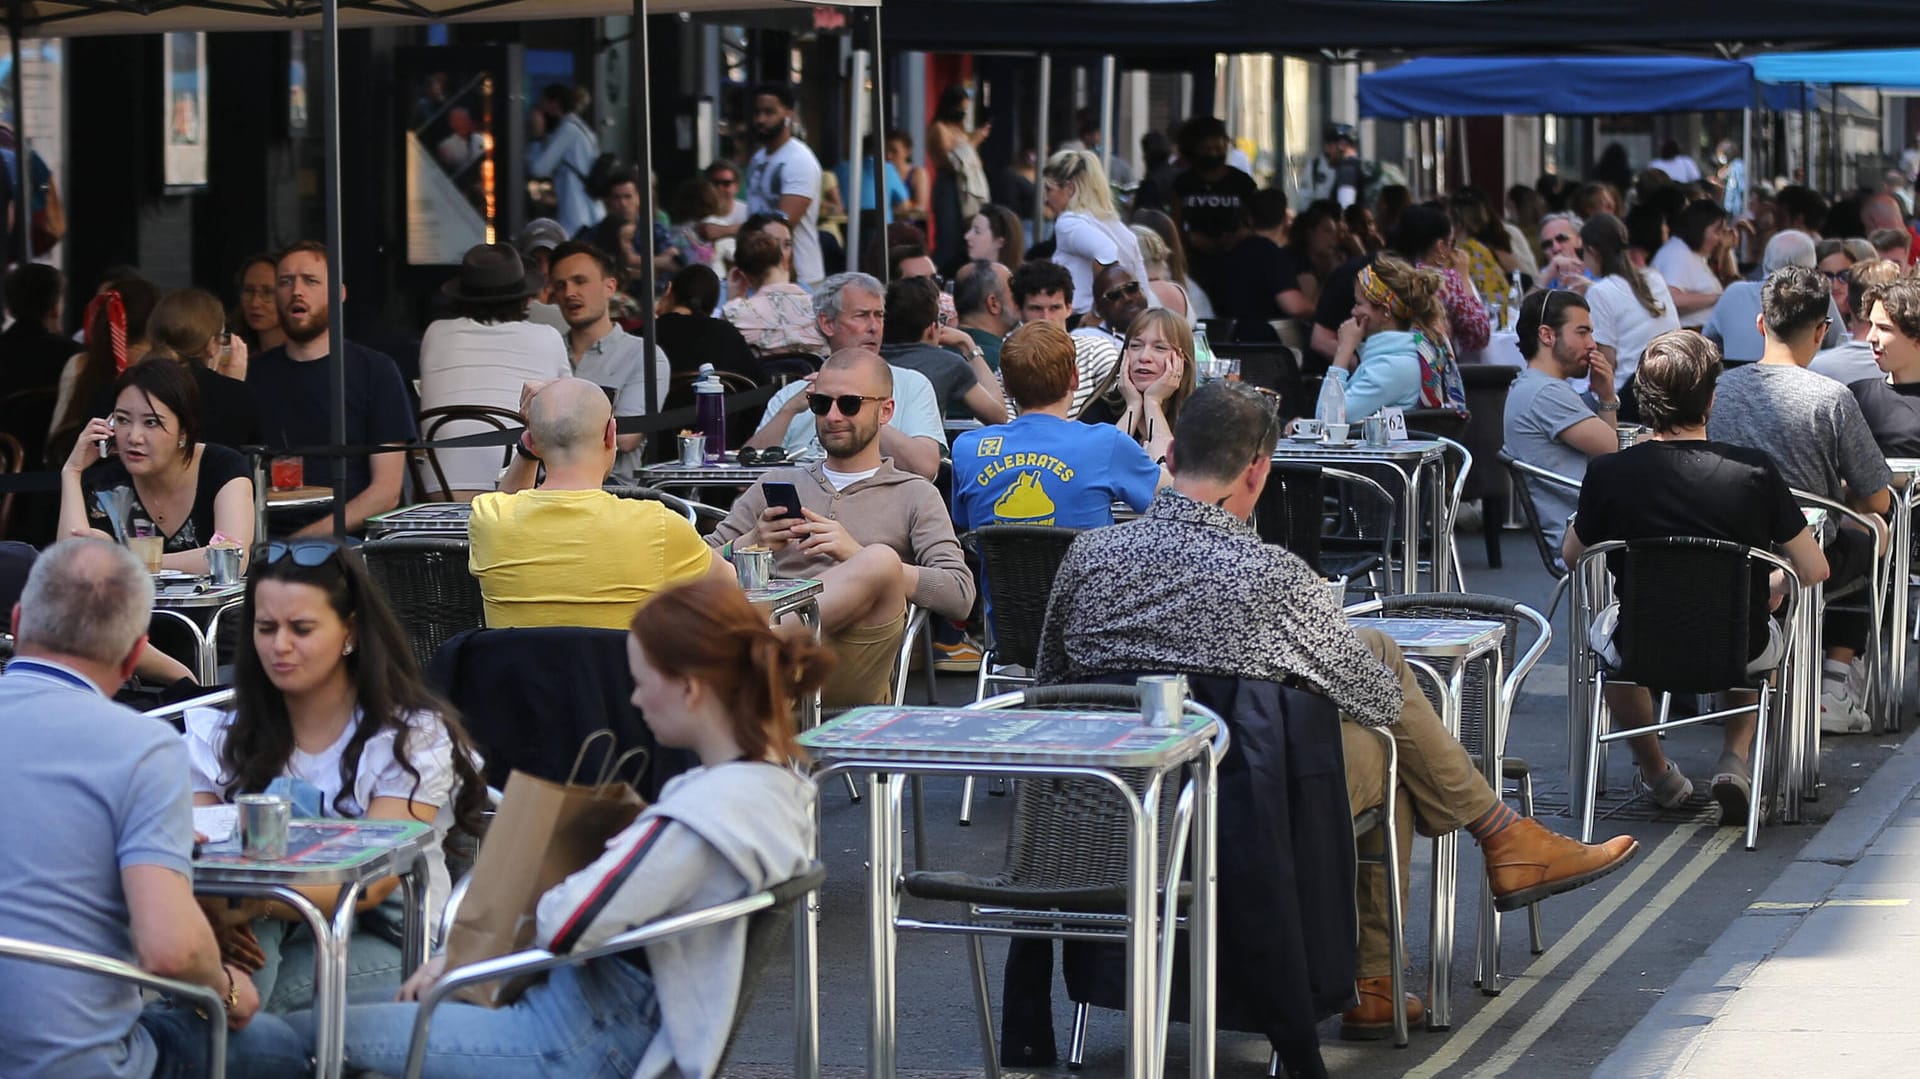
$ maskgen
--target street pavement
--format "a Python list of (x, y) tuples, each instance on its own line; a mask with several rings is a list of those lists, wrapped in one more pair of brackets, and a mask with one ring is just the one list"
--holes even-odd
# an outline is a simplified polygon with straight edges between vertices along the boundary
[[(1904, 733), (1826, 740), (1822, 788), (1801, 824), (1766, 827), (1756, 852), (1742, 850), (1740, 829), (1720, 827), (1704, 797), (1680, 812), (1660, 812), (1627, 796), (1628, 756), (1615, 752), (1597, 834), (1631, 833), (1642, 845), (1633, 864), (1585, 889), (1544, 902), (1545, 953), (1530, 955), (1523, 914), (1503, 919), (1503, 989), (1490, 997), (1473, 986), (1480, 863), (1474, 843), (1462, 837), (1453, 976), (1454, 1023), (1450, 1032), (1414, 1031), (1409, 1047), (1338, 1041), (1336, 1019), (1322, 1025), (1323, 1054), (1333, 1075), (1423, 1077), (1840, 1074), (1834, 1067), (1912, 1061), (1920, 1035), (1887, 1035), (1842, 1057), (1810, 1039), (1786, 1067), (1784, 1030), (1834, 1035), (1889, 1026), (1883, 1009), (1865, 1007), (1856, 990), (1893, 986), (1906, 937), (1920, 933), (1920, 916), (1899, 893), (1920, 890), (1920, 807), (1909, 799), (1920, 780), (1920, 751), (1903, 751)], [(820, 987), (823, 1073), (835, 1079), (866, 1074), (865, 813), (836, 782), (822, 790), (822, 848), (829, 875), (821, 897)], [(901, 1076), (915, 1079), (982, 1074), (964, 939), (903, 933), (899, 948), (898, 1060)], [(1516, 701), (1508, 750), (1533, 766), (1539, 817), (1551, 828), (1576, 834), (1579, 822), (1568, 816), (1565, 650), (1562, 632)], [(980, 795), (971, 827), (958, 827), (959, 782), (926, 782), (930, 863), (984, 872), (1000, 864), (1010, 800)], [(768, 971), (724, 1074), (746, 1079), (792, 1072), (791, 971), (784, 957)], [(1503, 569), (1488, 569), (1478, 533), (1459, 537), (1468, 589), (1519, 599), (1544, 611), (1553, 584), (1525, 533), (1507, 532)], [(1064, 1065), (1072, 1007), (1056, 982), (1053, 1010), (1062, 1064), (1027, 1074), (1102, 1077), (1123, 1074), (1125, 1019), (1113, 1011), (1093, 1012), (1084, 1070), (1072, 1074)], [(1425, 993), (1430, 845), (1416, 843), (1407, 929), (1410, 988)], [(1218, 1036), (1217, 1075), (1264, 1076), (1267, 1044), (1257, 1036), (1224, 1031)], [(1666, 752), (1695, 778), (1714, 767), (1721, 732), (1705, 725), (1671, 733)], [(1778, 1022), (1784, 988), (1815, 976), (1832, 981), (1831, 995), (1792, 1009), (1795, 1023)], [(972, 699), (972, 676), (942, 675), (938, 697), (949, 704)], [(1186, 1029), (1177, 1023), (1169, 1037), (1168, 1074), (1186, 1074)], [(988, 967), (997, 1008), (1004, 943), (987, 942)], [(1855, 956), (1870, 963), (1858, 985), (1840, 979)], [(917, 673), (908, 700), (924, 699)]]

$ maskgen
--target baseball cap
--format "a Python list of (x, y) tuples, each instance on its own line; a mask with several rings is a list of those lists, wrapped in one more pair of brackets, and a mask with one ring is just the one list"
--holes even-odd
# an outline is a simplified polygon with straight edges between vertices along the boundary
[(1341, 122), (1330, 122), (1323, 128), (1323, 143), (1328, 142), (1343, 141), (1357, 145), (1358, 139), (1357, 129), (1352, 124)]
[(563, 227), (556, 220), (542, 217), (528, 222), (515, 239), (514, 246), (523, 258), (530, 256), (534, 251), (542, 249), (550, 250), (567, 241), (568, 237)]

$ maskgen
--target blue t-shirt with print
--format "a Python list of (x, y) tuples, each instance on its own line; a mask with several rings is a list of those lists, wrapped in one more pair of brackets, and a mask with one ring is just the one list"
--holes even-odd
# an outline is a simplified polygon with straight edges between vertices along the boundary
[(1159, 484), (1160, 469), (1139, 445), (1111, 424), (1081, 424), (1045, 414), (1028, 412), (1007, 423), (964, 433), (953, 442), (953, 517), (962, 530), (993, 524), (1029, 524), (1076, 528), (1094, 528), (1112, 524), (1112, 504), (1118, 500), (1139, 511), (1149, 505)]

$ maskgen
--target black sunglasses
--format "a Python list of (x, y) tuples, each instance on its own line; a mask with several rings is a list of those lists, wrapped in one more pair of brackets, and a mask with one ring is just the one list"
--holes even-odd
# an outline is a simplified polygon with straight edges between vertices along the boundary
[(835, 396), (808, 392), (806, 399), (809, 409), (817, 416), (825, 416), (833, 406), (837, 404), (842, 415), (848, 417), (856, 416), (860, 411), (864, 401), (883, 401), (889, 399), (884, 396), (870, 396), (850, 394)]
[(1139, 294), (1141, 286), (1137, 281), (1131, 281), (1106, 291), (1101, 294), (1103, 301), (1110, 304), (1117, 302), (1126, 296)]
[(270, 565), (290, 557), (295, 565), (306, 568), (315, 568), (325, 564), (343, 550), (342, 546), (329, 540), (297, 540), (293, 541), (271, 541), (257, 547), (253, 559), (254, 564)]
[(774, 446), (761, 449), (746, 447), (737, 452), (737, 460), (741, 465), (770, 464), (780, 463), (787, 460), (787, 454), (783, 446)]

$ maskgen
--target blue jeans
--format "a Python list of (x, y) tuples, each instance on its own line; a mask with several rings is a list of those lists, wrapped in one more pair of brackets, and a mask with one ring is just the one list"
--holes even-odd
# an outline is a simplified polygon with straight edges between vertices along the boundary
[[(262, 1011), (284, 1013), (313, 1006), (316, 941), (305, 924), (264, 917), (251, 923), (265, 958), (264, 965), (252, 975), (262, 1001)], [(402, 951), (400, 947), (365, 925), (369, 915), (364, 913), (349, 943), (347, 997), (374, 995), (391, 998), (401, 984)]]
[[(227, 1074), (234, 1079), (291, 1079), (311, 1073), (311, 1036), (302, 1042), (281, 1017), (261, 1012), (241, 1031), (229, 1031), (227, 1043)], [(199, 1079), (209, 1073), (207, 1023), (191, 1007), (176, 1006), (164, 1001), (145, 1007), (138, 1022), (157, 1048), (157, 1060), (152, 1079)]]
[[(659, 1027), (660, 1019), (654, 983), (648, 974), (622, 960), (606, 958), (555, 970), (545, 981), (534, 984), (514, 1003), (496, 1010), (458, 1002), (443, 1003), (434, 1012), (423, 1075), (429, 1079), (520, 1079), (531, 1077), (630, 1079)], [(350, 1006), (346, 1022), (346, 1062), (348, 1067), (397, 1076), (403, 1072), (418, 1005), (409, 1002)], [(303, 1011), (285, 1017), (293, 1032), (311, 1044), (313, 1014)]]

